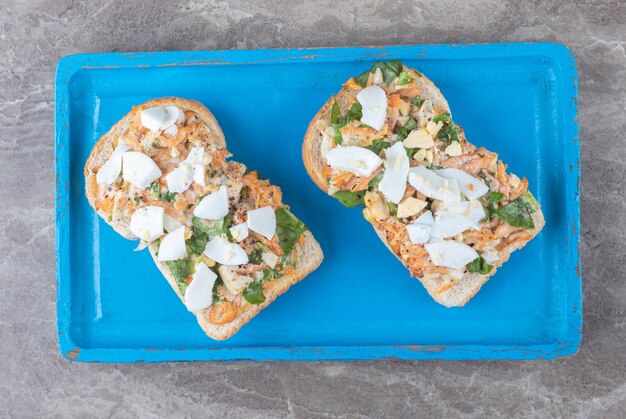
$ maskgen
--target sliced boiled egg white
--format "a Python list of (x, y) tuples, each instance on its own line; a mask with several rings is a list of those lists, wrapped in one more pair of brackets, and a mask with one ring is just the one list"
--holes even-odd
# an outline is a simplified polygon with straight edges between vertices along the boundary
[(477, 200), (472, 200), (470, 201), (463, 201), (444, 203), (440, 211), (448, 211), (457, 213), (465, 216), (469, 218), (473, 222), (477, 224), (486, 217), (483, 205)]
[(275, 213), (272, 207), (266, 206), (253, 210), (247, 211), (247, 225), (249, 229), (261, 235), (269, 240), (271, 240), (275, 233), (276, 227), (276, 218)]
[(414, 187), (421, 193), (428, 197), (446, 202), (455, 201), (460, 201), (461, 198), (458, 184), (455, 179), (447, 179), (438, 175), (433, 171), (421, 166), (417, 166), (409, 170), (408, 181)]
[(143, 110), (140, 114), (140, 120), (142, 125), (147, 128), (151, 131), (156, 132), (160, 130), (164, 122), (168, 116), (167, 112), (164, 108), (160, 107), (153, 107)]
[(405, 193), (407, 185), (407, 178), (409, 171), (409, 159), (402, 143), (398, 142), (385, 150), (385, 170), (383, 176), (378, 186), (380, 191), (386, 199), (395, 204), (399, 203)]
[(195, 273), (193, 274), (192, 281), (186, 289), (184, 297), (185, 305), (189, 311), (198, 311), (203, 310), (211, 305), (213, 301), (213, 289), (217, 276), (216, 274), (207, 267), (205, 263), (201, 262), (195, 265)]
[(204, 186), (202, 187), (206, 186), (205, 175), (205, 165), (201, 163), (199, 164), (193, 164), (192, 169), (193, 167), (193, 181), (199, 185)]
[(457, 181), (461, 194), (470, 200), (479, 198), (486, 194), (489, 190), (489, 188), (482, 180), (467, 173), (459, 169), (453, 168), (445, 168), (435, 171), (438, 175), (448, 179), (453, 179)]
[(432, 240), (432, 235), (434, 231), (434, 227), (435, 221), (431, 212), (432, 211), (428, 210), (423, 213), (412, 223), (407, 225), (407, 232), (409, 236), (410, 240), (413, 244), (422, 244)]
[(190, 151), (186, 159), (175, 169), (166, 176), (166, 180), (168, 184), (168, 189), (172, 192), (181, 193), (187, 190), (193, 181), (204, 187), (205, 185), (205, 167), (203, 163), (204, 151), (203, 147), (193, 147)]
[(171, 105), (169, 106), (148, 108), (140, 113), (140, 120), (143, 126), (154, 132), (165, 130), (168, 134), (173, 136), (177, 134), (178, 130), (175, 124), (181, 120), (181, 116), (184, 121), (184, 114), (182, 110), (175, 106)]
[(411, 223), (406, 226), (407, 232), (409, 236), (410, 241), (414, 244), (423, 244), (428, 242), (431, 236), (434, 226), (430, 225), (418, 223)]
[(172, 216), (166, 213), (164, 213), (163, 218), (163, 226), (165, 231), (169, 233), (171, 233), (183, 225), (181, 222)]
[(153, 160), (143, 153), (132, 151), (134, 152), (127, 152), (123, 154), (123, 176), (124, 180), (130, 183), (134, 186), (141, 189), (146, 189), (155, 180), (162, 176), (162, 172)]
[(166, 116), (162, 124), (162, 128), (167, 128), (171, 126), (176, 124), (179, 119), (181, 113), (182, 113), (181, 109), (176, 106), (171, 105), (163, 107), (166, 113)]
[(146, 206), (136, 210), (131, 217), (129, 228), (132, 234), (139, 239), (146, 242), (151, 242), (163, 235), (163, 222), (164, 208), (157, 206)]
[(242, 265), (248, 263), (248, 256), (243, 248), (237, 244), (232, 243), (220, 236), (218, 236), (208, 242), (204, 251), (204, 254), (218, 263), (225, 265)]
[(370, 150), (362, 147), (354, 146), (347, 146), (343, 147), (335, 147), (324, 155), (328, 163), (333, 169), (350, 172), (360, 176), (370, 176), (383, 162), (379, 156)]
[(247, 238), (249, 235), (247, 224), (244, 222), (231, 227), (229, 230), (232, 236), (235, 241), (239, 242)]
[(429, 225), (434, 225), (435, 221), (431, 211), (427, 210), (417, 218), (413, 223), (417, 223)]
[(441, 212), (438, 212), (435, 216), (434, 230), (433, 235), (443, 238), (453, 237), (469, 229), (473, 229), (478, 230), (480, 227), (468, 217), (464, 215), (450, 211), (445, 211)]
[(437, 266), (441, 266), (453, 269), (460, 270), (464, 269), (466, 265), (478, 257), (478, 253), (471, 247), (463, 243), (453, 240), (446, 240), (435, 243), (426, 243), (424, 246), (430, 257), (432, 262)]
[(197, 217), (210, 220), (218, 220), (224, 217), (228, 214), (228, 198), (227, 189), (223, 184), (219, 189), (219, 190), (204, 197), (196, 206), (193, 213)]
[(96, 180), (98, 184), (104, 184), (109, 185), (115, 182), (119, 176), (122, 168), (122, 158), (124, 153), (132, 148), (124, 143), (120, 142), (115, 149), (109, 158), (101, 167), (96, 176)]
[(158, 255), (158, 261), (173, 261), (178, 259), (186, 254), (185, 237), (185, 227), (183, 226), (166, 235), (160, 243)]
[(386, 120), (387, 106), (387, 98), (384, 90), (378, 86), (372, 85), (361, 90), (356, 96), (358, 101), (362, 107), (362, 115), (361, 122), (379, 131), (383, 128)]
[(178, 167), (169, 173), (166, 177), (166, 181), (170, 192), (179, 193), (185, 192), (189, 187), (193, 181), (194, 175), (194, 171), (192, 166), (185, 161), (182, 161)]

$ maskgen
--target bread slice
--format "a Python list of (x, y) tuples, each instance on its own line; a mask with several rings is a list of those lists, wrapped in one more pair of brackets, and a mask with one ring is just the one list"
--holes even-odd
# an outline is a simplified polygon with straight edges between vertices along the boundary
[[(482, 286), (509, 258), (512, 252), (521, 248), (541, 231), (545, 223), (541, 208), (532, 214), (534, 229), (530, 230), (528, 240), (514, 242), (498, 251), (499, 260), (493, 264), (492, 270), (487, 274), (465, 272), (460, 280), (453, 286), (442, 291), (440, 279), (425, 276), (418, 278), (431, 296), (435, 301), (447, 307), (463, 306), (479, 291)], [(327, 125), (330, 118), (332, 106), (336, 100), (343, 113), (355, 102), (355, 95), (361, 88), (351, 78), (337, 94), (326, 102), (311, 121), (305, 134), (302, 149), (302, 157), (308, 174), (318, 187), (325, 192), (329, 193), (329, 184), (323, 172), (327, 165), (322, 152), (322, 142), (323, 136), (319, 127)], [(452, 113), (446, 99), (434, 83), (422, 74), (414, 82), (417, 89), (422, 90), (419, 95), (422, 99), (431, 101), (434, 108), (438, 108), (442, 112)], [(401, 257), (393, 251), (386, 238), (384, 232), (379, 229), (372, 223), (376, 233), (389, 250), (406, 266)], [(402, 71), (414, 71), (404, 65)], [(466, 141), (464, 133), (461, 128), (462, 141)]]
[[(120, 138), (127, 134), (133, 122), (143, 110), (158, 106), (174, 105), (186, 112), (191, 111), (206, 125), (211, 133), (210, 139), (213, 146), (220, 150), (226, 147), (223, 133), (213, 114), (204, 106), (197, 101), (171, 97), (151, 100), (134, 108), (97, 141), (85, 165), (86, 196), (90, 204), (108, 225), (127, 239), (136, 239), (129, 229), (130, 215), (121, 208), (107, 206), (103, 207), (97, 204), (98, 188), (95, 177), (99, 169), (111, 155)], [(263, 291), (266, 299), (259, 305), (250, 304), (241, 297), (233, 299), (239, 303), (236, 317), (232, 321), (222, 324), (212, 324), (209, 320), (209, 315), (213, 305), (203, 310), (193, 312), (200, 326), (209, 337), (216, 340), (223, 340), (229, 338), (263, 309), (273, 302), (277, 297), (287, 291), (290, 286), (300, 281), (319, 266), (323, 259), (323, 253), (318, 243), (309, 231), (305, 231), (290, 255), (296, 259), (295, 269), (287, 271), (281, 276), (264, 284)], [(155, 263), (180, 298), (184, 301), (183, 295), (172, 273), (166, 264), (157, 260), (158, 246), (153, 242), (148, 247)], [(168, 173), (163, 172), (163, 178)]]

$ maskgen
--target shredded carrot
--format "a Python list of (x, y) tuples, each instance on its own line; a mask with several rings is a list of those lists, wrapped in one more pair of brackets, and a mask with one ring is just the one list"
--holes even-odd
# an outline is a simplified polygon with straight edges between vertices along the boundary
[(524, 242), (528, 241), (532, 238), (532, 234), (527, 231), (520, 231), (522, 232), (512, 234), (501, 242), (496, 248), (499, 252), (510, 246), (518, 242)]

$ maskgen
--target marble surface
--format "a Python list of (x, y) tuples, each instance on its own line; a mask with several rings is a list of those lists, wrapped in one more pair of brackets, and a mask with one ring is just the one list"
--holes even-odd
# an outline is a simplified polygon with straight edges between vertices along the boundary
[[(289, 417), (376, 417), (509, 416), (624, 417), (626, 413), (626, 244), (626, 184), (623, 179), (626, 168), (626, 7), (620, 0), (538, 1), (385, 1), (310, 2), (292, 1), (169, 1), (121, 0), (95, 1), (1, 0), (0, 5), (0, 179), (4, 193), (0, 211), (0, 417), (175, 417), (224, 416)], [(340, 46), (344, 45), (522, 41), (526, 40), (560, 42), (572, 49), (578, 61), (580, 74), (580, 119), (583, 175), (582, 186), (584, 305), (584, 339), (577, 356), (546, 362), (402, 362), (279, 364), (223, 364), (95, 365), (70, 363), (59, 356), (56, 339), (53, 190), (53, 75), (58, 58), (71, 53), (115, 51)], [(26, 180), (22, 175), (35, 161), (38, 165)]]

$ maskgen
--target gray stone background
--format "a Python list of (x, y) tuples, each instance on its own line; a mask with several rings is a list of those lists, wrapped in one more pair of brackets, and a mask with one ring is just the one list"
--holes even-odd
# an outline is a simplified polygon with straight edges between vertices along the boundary
[[(538, 1), (527, 2), (490, 0), (417, 2), (405, 1), (231, 1), (172, 1), (121, 0), (99, 1), (0, 0), (0, 181), (3, 198), (0, 207), (0, 417), (155, 417), (247, 416), (270, 417), (380, 417), (505, 416), (626, 417), (626, 320), (626, 271), (625, 167), (626, 97), (626, 6), (620, 0)], [(54, 70), (60, 56), (84, 52), (303, 47), (390, 44), (523, 41), (527, 40), (560, 42), (573, 49), (580, 71), (580, 119), (583, 175), (582, 188), (584, 304), (584, 339), (579, 353), (571, 358), (545, 362), (415, 362), (319, 363), (107, 365), (73, 364), (60, 357), (56, 342), (54, 218), (53, 114)]]

